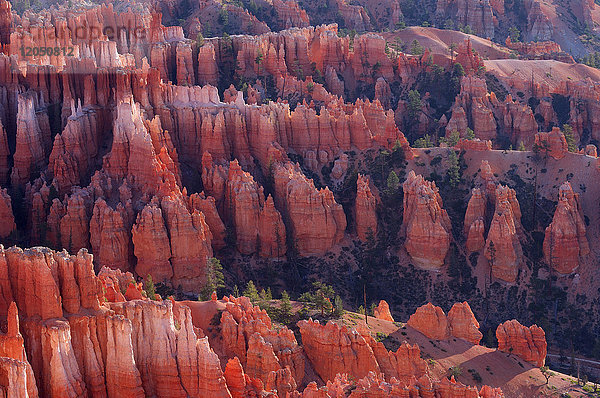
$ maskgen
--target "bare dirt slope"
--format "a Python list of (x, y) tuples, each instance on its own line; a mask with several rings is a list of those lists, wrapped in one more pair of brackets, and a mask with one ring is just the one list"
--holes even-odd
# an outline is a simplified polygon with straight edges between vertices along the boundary
[(569, 64), (553, 60), (527, 60), (500, 59), (496, 60), (488, 60), (484, 61), (487, 71), (492, 73), (498, 77), (509, 88), (515, 82), (529, 82), (532, 80), (538, 84), (547, 84), (551, 92), (556, 90), (562, 82), (570, 81), (574, 82), (589, 79), (595, 82), (600, 81), (600, 70), (581, 64)]
[(453, 43), (458, 45), (468, 39), (471, 39), (473, 49), (479, 53), (482, 57), (492, 59), (500, 59), (507, 58), (510, 54), (510, 50), (491, 41), (474, 35), (471, 35), (456, 31), (433, 28), (413, 26), (405, 29), (387, 33), (382, 33), (382, 36), (391, 42), (398, 38), (404, 43), (410, 43), (414, 40), (418, 41), (422, 47), (429, 49), (435, 54), (441, 54), (450, 56), (449, 46)]

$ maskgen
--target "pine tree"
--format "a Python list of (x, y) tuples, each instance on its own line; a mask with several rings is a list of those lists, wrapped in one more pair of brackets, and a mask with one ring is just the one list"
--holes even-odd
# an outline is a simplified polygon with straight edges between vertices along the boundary
[(152, 277), (149, 273), (146, 278), (144, 290), (146, 294), (146, 296), (152, 300), (156, 300), (155, 287)]
[(424, 51), (424, 49), (416, 39), (411, 43), (411, 47), (410, 52), (412, 55), (422, 55)]
[(239, 289), (237, 283), (234, 287), (233, 292), (233, 296), (237, 298), (238, 296), (239, 298), (240, 294)]
[(208, 300), (211, 298), (213, 292), (217, 292), (219, 288), (220, 289), (225, 287), (224, 280), (224, 276), (222, 272), (223, 268), (219, 260), (215, 257), (211, 257), (208, 261), (207, 265), (206, 276), (206, 281), (200, 290), (199, 300), (203, 301)]
[(518, 28), (514, 26), (513, 26), (509, 28), (509, 34), (510, 38), (513, 43), (520, 42), (520, 32)]
[(526, 151), (526, 149), (523, 142), (521, 140), (520, 144), (519, 142), (518, 151)]
[(429, 148), (434, 146), (434, 144), (431, 138), (427, 133), (423, 137), (419, 138), (413, 143), (413, 147), (416, 148)]
[(289, 294), (284, 290), (282, 293), (282, 295), (280, 303), (280, 317), (283, 323), (287, 324), (291, 319), (293, 315), (292, 310), (292, 306), (290, 300)]
[(374, 303), (375, 302), (371, 303), (369, 310), (369, 316), (374, 316), (375, 308), (378, 306)]
[(389, 193), (391, 194), (395, 193), (398, 188), (399, 184), (400, 183), (399, 178), (393, 169), (389, 174), (387, 180), (387, 188)]
[(327, 299), (323, 293), (322, 291), (317, 291), (315, 295), (314, 296), (314, 304), (319, 308), (321, 312), (321, 316), (325, 315), (324, 314), (324, 311), (327, 305)]
[(260, 299), (257, 289), (253, 281), (251, 279), (247, 284), (246, 288), (243, 293), (243, 296), (248, 297), (253, 303), (259, 301)]
[(467, 128), (466, 133), (466, 139), (471, 140), (475, 139), (475, 135), (474, 131), (470, 128)]
[(451, 64), (455, 63), (454, 62), (454, 53), (457, 47), (457, 44), (455, 43), (451, 43), (449, 46), (449, 48), (451, 56)]
[(310, 295), (315, 306), (320, 309), (322, 317), (324, 314), (325, 310), (330, 310), (333, 308), (332, 301), (335, 297), (335, 293), (334, 289), (330, 286), (317, 281), (313, 283), (313, 289), (312, 289), (314, 293)]
[(200, 31), (197, 35), (196, 42), (198, 47), (202, 47), (205, 43), (205, 41), (204, 37)]
[(455, 151), (450, 149), (448, 160), (448, 169), (447, 173), (449, 180), (450, 185), (455, 189), (461, 181), (459, 161)]
[(568, 147), (568, 151), (571, 152), (575, 152), (577, 151), (577, 147), (573, 134), (573, 129), (570, 125), (566, 124), (564, 124), (562, 128), (562, 131), (565, 137)]
[[(449, 147), (453, 147), (457, 145), (460, 139), (460, 134), (458, 131), (455, 131), (451, 132), (446, 140), (446, 142)], [(467, 132), (468, 134), (468, 129)]]
[(423, 106), (420, 92), (417, 90), (410, 90), (408, 94), (408, 111), (409, 115), (411, 118), (415, 118), (418, 112), (420, 112)]

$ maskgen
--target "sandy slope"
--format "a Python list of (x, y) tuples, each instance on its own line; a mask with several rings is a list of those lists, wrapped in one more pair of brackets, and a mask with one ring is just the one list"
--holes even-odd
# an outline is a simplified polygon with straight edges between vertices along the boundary
[(482, 57), (492, 59), (499, 59), (506, 58), (510, 55), (510, 51), (506, 48), (490, 41), (474, 35), (469, 35), (458, 31), (444, 30), (435, 28), (415, 27), (417, 26), (391, 32), (381, 34), (387, 41), (392, 42), (397, 38), (401, 39), (403, 43), (410, 43), (416, 39), (424, 48), (431, 49), (432, 53), (450, 56), (449, 45), (453, 43), (459, 44), (470, 38), (472, 42), (473, 49), (479, 53)]
[(529, 82), (532, 78), (537, 83), (547, 83), (551, 91), (555, 90), (559, 87), (560, 83), (568, 80), (575, 81), (590, 79), (595, 82), (600, 81), (600, 70), (581, 64), (569, 64), (553, 60), (526, 60), (501, 59), (497, 60), (486, 60), (485, 65), (487, 70), (495, 75), (502, 81), (506, 83), (513, 81), (522, 81)]

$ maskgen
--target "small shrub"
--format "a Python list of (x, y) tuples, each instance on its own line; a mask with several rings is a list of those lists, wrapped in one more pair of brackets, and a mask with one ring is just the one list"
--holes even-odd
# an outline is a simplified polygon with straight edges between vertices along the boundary
[(453, 366), (448, 369), (449, 374), (449, 378), (453, 376), (455, 379), (462, 374), (462, 368), (459, 366)]
[(388, 335), (384, 333), (380, 332), (377, 332), (376, 337), (376, 341), (381, 342), (388, 338)]

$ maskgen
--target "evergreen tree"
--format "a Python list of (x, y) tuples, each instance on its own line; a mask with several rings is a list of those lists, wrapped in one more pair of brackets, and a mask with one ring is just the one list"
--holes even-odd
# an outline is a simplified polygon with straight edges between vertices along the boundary
[(371, 304), (369, 310), (369, 314), (367, 315), (371, 316), (374, 316), (375, 308), (377, 308), (377, 306), (374, 302), (372, 303)]
[(421, 110), (423, 105), (420, 92), (417, 90), (410, 90), (408, 94), (408, 112), (410, 117), (414, 119)]
[(539, 367), (542, 374), (545, 378), (546, 379), (546, 383), (544, 384), (548, 385), (549, 381), (550, 378), (555, 375), (552, 371), (550, 371), (548, 366)]
[(431, 139), (431, 137), (427, 134), (426, 133), (423, 137), (419, 138), (413, 143), (413, 147), (416, 148), (429, 148), (434, 146), (434, 144)]
[(335, 297), (335, 292), (331, 286), (322, 283), (317, 281), (313, 283), (313, 289), (314, 293), (312, 295), (313, 299), (313, 303), (320, 309), (322, 315), (324, 315), (324, 311), (327, 310), (329, 311), (332, 308), (332, 304), (331, 300)]
[(199, 300), (203, 301), (208, 300), (211, 298), (213, 292), (217, 292), (221, 288), (225, 288), (224, 280), (224, 276), (222, 272), (223, 268), (219, 260), (215, 257), (211, 257), (208, 261), (207, 265), (206, 276), (206, 280), (205, 284), (201, 287), (199, 296)]
[(446, 144), (450, 147), (453, 147), (458, 144), (458, 143), (460, 139), (460, 133), (457, 131), (452, 131), (445, 140)]
[(263, 289), (261, 289), (259, 296), (262, 301), (268, 301), (272, 300), (272, 295), (270, 287), (268, 287), (267, 290)]
[(523, 142), (521, 140), (520, 144), (519, 142), (518, 151), (526, 151), (526, 149)]
[(520, 32), (518, 28), (514, 26), (513, 26), (509, 28), (509, 35), (512, 42), (520, 42)]
[(393, 169), (389, 174), (387, 180), (387, 188), (389, 193), (392, 194), (396, 192), (400, 183), (399, 178)]
[(464, 76), (465, 74), (464, 67), (459, 63), (455, 63), (453, 69), (453, 76), (459, 78)]
[(285, 290), (282, 292), (282, 296), (280, 302), (280, 317), (282, 321), (282, 323), (287, 324), (291, 319), (293, 315), (289, 294)]
[(202, 47), (204, 45), (205, 41), (204, 37), (200, 31), (197, 35), (196, 42), (198, 47)]
[(260, 298), (256, 287), (253, 281), (251, 280), (250, 280), (247, 285), (245, 291), (244, 289), (243, 296), (247, 297), (254, 303), (260, 300)]
[(155, 287), (152, 277), (149, 273), (146, 278), (144, 289), (146, 296), (152, 300), (156, 300)]
[(577, 147), (573, 134), (573, 129), (570, 125), (566, 124), (564, 124), (562, 128), (562, 131), (565, 137), (568, 147), (569, 152), (575, 152), (577, 151)]
[(424, 49), (416, 39), (411, 43), (410, 53), (413, 55), (421, 55), (424, 53)]
[[(449, 45), (449, 49), (451, 57), (451, 64), (455, 63), (454, 62), (454, 53), (457, 47), (457, 45), (456, 43), (452, 43)], [(463, 71), (464, 73), (464, 70)]]
[(227, 8), (224, 5), (219, 11), (218, 18), (218, 22), (223, 26), (225, 31), (227, 30), (229, 22), (229, 16)]
[(466, 133), (466, 139), (471, 140), (475, 139), (475, 135), (473, 130), (471, 128), (467, 128)]
[(450, 185), (455, 189), (461, 181), (460, 170), (459, 162), (457, 154), (454, 150), (450, 150), (448, 161), (448, 169), (447, 174), (449, 181)]

